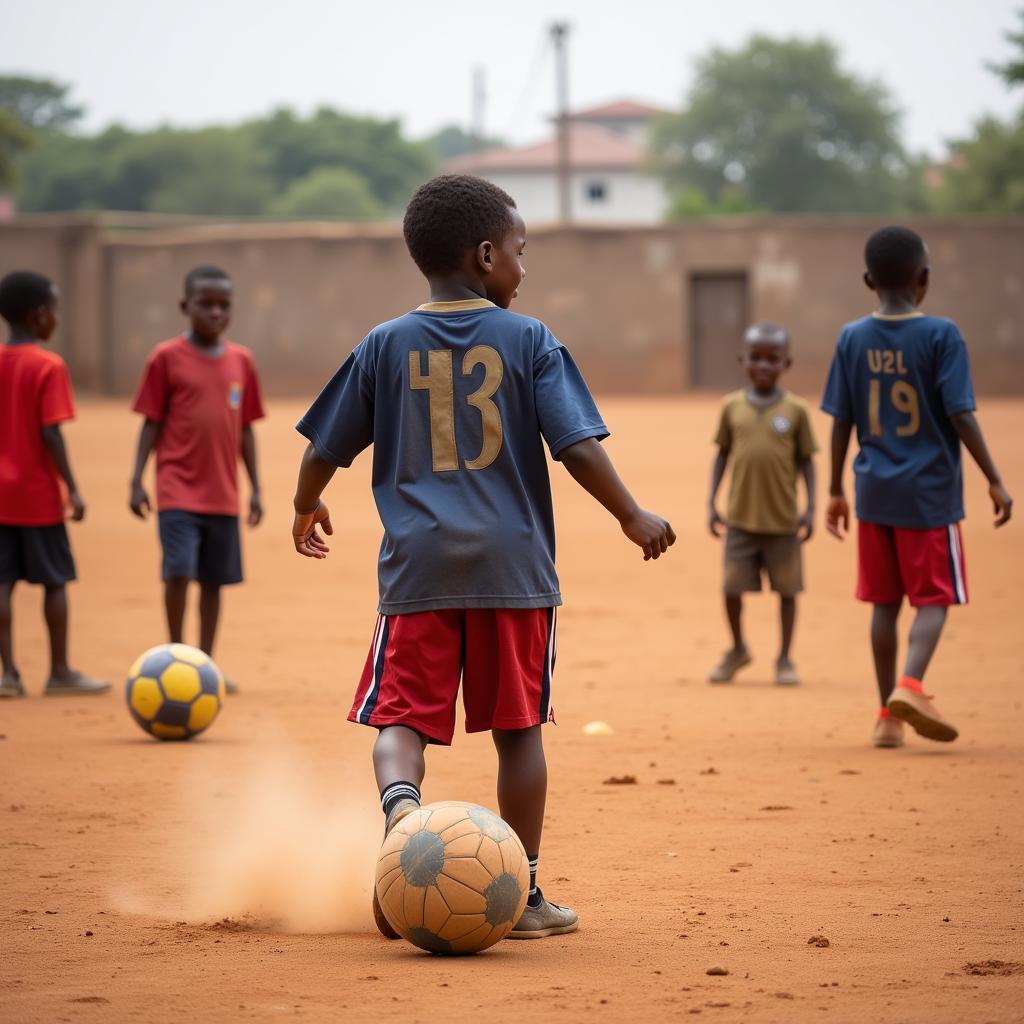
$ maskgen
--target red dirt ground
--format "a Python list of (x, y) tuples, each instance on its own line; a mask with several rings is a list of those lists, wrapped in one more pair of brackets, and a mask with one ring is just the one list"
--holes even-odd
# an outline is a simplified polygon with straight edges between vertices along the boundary
[[(642, 502), (670, 516), (681, 538), (666, 560), (646, 565), (608, 517), (554, 467), (564, 607), (555, 693), (559, 725), (546, 730), (552, 782), (540, 880), (551, 897), (579, 908), (583, 925), (575, 936), (500, 946), (474, 959), (440, 959), (376, 937), (369, 915), (366, 874), (380, 826), (368, 763), (372, 734), (343, 721), (373, 627), (378, 526), (368, 489), (368, 457), (331, 486), (336, 545), (327, 564), (303, 561), (291, 551), (289, 505), (302, 440), (290, 430), (301, 406), (278, 402), (259, 431), (269, 515), (247, 538), (248, 584), (228, 593), (218, 660), (244, 687), (205, 737), (187, 745), (161, 744), (144, 736), (127, 716), (120, 680), (137, 651), (163, 639), (154, 526), (133, 521), (124, 505), (135, 423), (122, 404), (85, 404), (68, 440), (90, 511), (86, 523), (71, 526), (82, 581), (73, 588), (73, 657), (82, 668), (118, 683), (106, 699), (50, 701), (38, 697), (45, 669), (38, 594), (23, 587), (16, 601), (16, 640), (32, 698), (0, 706), (0, 839), (4, 869), (0, 955), (0, 1017), (5, 1021), (468, 1020), (661, 1021), (695, 1015), (716, 1021), (1024, 1021), (1024, 846), (1020, 580), (1024, 523), (994, 532), (980, 474), (968, 468), (966, 540), (973, 604), (955, 611), (928, 681), (963, 737), (947, 747), (912, 738), (904, 750), (876, 751), (868, 745), (874, 707), (866, 608), (853, 602), (854, 548), (818, 533), (807, 550), (809, 591), (802, 603), (796, 654), (806, 684), (784, 691), (770, 685), (776, 610), (768, 596), (750, 601), (748, 618), (756, 662), (732, 687), (708, 687), (705, 676), (726, 643), (718, 593), (720, 548), (705, 533), (703, 512), (716, 402), (692, 397), (675, 400), (605, 400), (610, 452)], [(493, 754), (487, 737), (458, 735), (452, 751), (431, 750), (425, 797), (493, 802)], [(1024, 497), (1024, 404), (986, 402), (981, 417), (1012, 492)], [(585, 737), (581, 726), (598, 718), (611, 724), (613, 736)], [(602, 784), (627, 774), (636, 785)]]

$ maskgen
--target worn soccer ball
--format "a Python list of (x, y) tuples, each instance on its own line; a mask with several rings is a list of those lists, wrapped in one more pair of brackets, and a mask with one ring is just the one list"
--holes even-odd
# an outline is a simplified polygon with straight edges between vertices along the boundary
[(452, 800), (423, 806), (399, 821), (386, 838), (378, 860), (375, 883), (377, 896), (386, 919), (398, 933), (415, 945), (434, 954), (466, 954), (482, 951), (506, 936), (525, 909), (529, 887), (529, 864), (519, 837), (499, 816), (481, 806)]
[(131, 716), (148, 733), (162, 740), (181, 740), (190, 739), (207, 729), (217, 716), (224, 702), (225, 690), (223, 675), (209, 656), (202, 651), (188, 645), (175, 643), (156, 646), (142, 653), (132, 666), (127, 677), (126, 697)]

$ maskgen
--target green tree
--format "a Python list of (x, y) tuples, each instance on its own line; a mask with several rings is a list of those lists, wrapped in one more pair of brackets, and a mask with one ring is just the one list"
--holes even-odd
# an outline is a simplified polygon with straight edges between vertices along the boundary
[(1004, 36), (1016, 47), (1017, 52), (1006, 65), (995, 65), (991, 68), (1004, 79), (1010, 87), (1024, 84), (1024, 7), (1017, 12), (1018, 18), (1021, 23), (1017, 31), (1007, 31)]
[(0, 189), (14, 185), (18, 179), (16, 162), (19, 155), (32, 146), (34, 136), (19, 119), (10, 111), (0, 108)]
[(973, 138), (952, 143), (950, 160), (940, 169), (941, 182), (933, 199), (933, 207), (941, 212), (958, 213), (992, 212), (1003, 213), (1024, 213), (1024, 121), (1020, 118), (1007, 124), (989, 116), (977, 124)]
[(301, 119), (287, 109), (276, 110), (270, 117), (248, 123), (241, 128), (266, 156), (275, 188), (280, 192), (318, 168), (347, 169), (361, 176), (369, 185), (371, 193), (384, 208), (396, 211), (405, 203), (417, 185), (433, 174), (436, 163), (427, 144), (410, 142), (402, 137), (399, 122), (349, 116), (329, 108), (320, 108), (309, 119)]
[(294, 182), (274, 206), (274, 213), (281, 217), (296, 218), (319, 218), (358, 221), (381, 219), (383, 211), (365, 179), (354, 171), (344, 168), (320, 167)]
[(837, 49), (827, 41), (778, 40), (758, 35), (737, 51), (715, 50), (698, 62), (696, 80), (682, 113), (665, 117), (655, 129), (653, 144), (655, 164), (672, 189), (700, 189), (714, 207), (732, 190), (744, 192), (750, 206), (777, 212), (802, 211), (887, 211), (915, 203), (918, 169), (898, 141), (899, 116), (886, 89), (879, 83), (863, 80), (841, 69)]
[(75, 126), (83, 114), (83, 107), (72, 105), (68, 97), (70, 87), (51, 80), (24, 76), (0, 76), (0, 109), (9, 111), (30, 130), (62, 132), (67, 131)]
[(506, 145), (503, 139), (496, 137), (485, 137), (479, 139), (456, 125), (448, 125), (440, 129), (430, 136), (425, 141), (432, 151), (438, 163), (479, 150)]
[[(975, 126), (973, 136), (950, 143), (950, 155), (947, 161), (936, 169), (940, 183), (931, 196), (931, 206), (940, 212), (961, 213), (991, 212), (996, 213), (1024, 213), (1024, 111), (1005, 122), (991, 116), (981, 119)], [(1023, 26), (1016, 32), (1007, 32), (1007, 38), (1016, 45), (1018, 53), (1006, 64), (992, 68), (1012, 88), (1024, 84), (1024, 10), (1017, 12)]]

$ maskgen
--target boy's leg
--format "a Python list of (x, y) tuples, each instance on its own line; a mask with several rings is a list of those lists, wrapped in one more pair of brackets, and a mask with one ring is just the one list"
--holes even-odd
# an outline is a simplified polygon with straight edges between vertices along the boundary
[(897, 633), (897, 625), (901, 604), (876, 604), (873, 608), (871, 624), (871, 643), (881, 707), (884, 708), (896, 684), (896, 669), (898, 638)]
[(790, 657), (790, 651), (795, 629), (796, 615), (796, 596), (780, 596), (780, 652), (776, 663), (775, 680), (776, 684), (786, 686), (798, 685), (800, 680), (796, 667)]
[(183, 643), (183, 630), (189, 578), (180, 576), (166, 578), (164, 586), (164, 600), (169, 639), (170, 643)]
[(959, 525), (953, 524), (946, 527), (919, 530), (901, 529), (894, 530), (901, 571), (911, 604), (918, 610), (911, 631), (905, 669), (886, 705), (894, 717), (909, 724), (918, 734), (933, 740), (947, 742), (956, 739), (958, 733), (955, 727), (943, 717), (922, 687), (922, 680), (937, 646), (950, 605), (967, 603), (966, 573)]
[[(501, 817), (513, 828), (526, 849), (532, 868), (539, 854), (544, 817), (547, 787), (547, 770), (540, 725), (523, 729), (513, 730), (494, 729), (492, 735), (498, 757), (497, 796)], [(531, 897), (535, 891), (535, 870), (531, 870)]]
[[(391, 726), (380, 729), (373, 750), (373, 764), (378, 789), (383, 798), (385, 792), (400, 783), (411, 783), (419, 792), (425, 773), (425, 761), (424, 752), (427, 740), (413, 729), (403, 726)], [(385, 815), (393, 808), (384, 806)]]
[[(385, 837), (392, 827), (420, 805), (420, 790), (425, 773), (424, 752), (427, 740), (413, 729), (402, 726), (392, 726), (379, 729), (373, 752), (374, 772), (380, 795), (381, 805), (385, 818)], [(381, 934), (390, 939), (400, 938), (383, 913), (375, 888), (373, 893), (372, 908), (375, 922)]]
[(547, 789), (547, 770), (541, 735), (542, 728), (538, 725), (518, 730), (491, 730), (498, 756), (498, 772), (497, 793), (501, 816), (514, 830), (523, 844), (528, 857), (530, 876), (530, 888), (526, 908), (510, 933), (510, 938), (529, 939), (569, 933), (578, 929), (578, 915), (573, 911), (546, 900), (537, 884), (537, 875)]
[(800, 681), (796, 668), (790, 657), (790, 653), (796, 618), (796, 597), (803, 589), (802, 545), (795, 534), (757, 534), (761, 560), (767, 572), (772, 590), (780, 596), (780, 650), (775, 669), (775, 682), (779, 685), (798, 685)]
[[(200, 585), (199, 609), (201, 649), (212, 657), (219, 621), (221, 602), (220, 587), (239, 583), (243, 581), (239, 524), (237, 516), (207, 515), (196, 515), (200, 536), (197, 558), (196, 577)], [(233, 680), (225, 676), (225, 685), (228, 693), (237, 693), (238, 688)]]
[(733, 649), (739, 651), (746, 651), (746, 646), (742, 634), (742, 597), (738, 594), (734, 595), (726, 594), (724, 600), (727, 620), (733, 641)]
[(710, 672), (709, 681), (715, 683), (730, 682), (738, 671), (750, 663), (752, 659), (742, 634), (742, 594), (747, 591), (758, 592), (761, 586), (761, 564), (756, 535), (730, 526), (727, 531), (724, 547), (724, 601), (726, 616), (734, 646), (723, 655), (721, 662)]
[(0, 679), (0, 697), (24, 696), (24, 691), (19, 672), (14, 661), (12, 633), (12, 595), (15, 581), (2, 581), (0, 585), (0, 666), (2, 666), (2, 679)]
[(922, 681), (937, 647), (947, 617), (948, 607), (926, 606), (918, 609), (909, 634), (907, 655), (904, 668), (904, 676), (918, 681)]
[(179, 509), (168, 509), (158, 512), (158, 525), (162, 554), (162, 577), (164, 584), (164, 603), (169, 639), (170, 643), (183, 643), (183, 633), (188, 585), (191, 580), (197, 578), (201, 537), (200, 517), (188, 511)]
[(110, 689), (110, 684), (95, 681), (70, 667), (67, 660), (68, 605), (65, 584), (45, 585), (43, 609), (49, 635), (51, 666), (51, 672), (45, 688), (46, 694), (103, 693)]
[(220, 613), (220, 585), (211, 583), (200, 583), (199, 609), (200, 629), (200, 648), (206, 653), (212, 657)]

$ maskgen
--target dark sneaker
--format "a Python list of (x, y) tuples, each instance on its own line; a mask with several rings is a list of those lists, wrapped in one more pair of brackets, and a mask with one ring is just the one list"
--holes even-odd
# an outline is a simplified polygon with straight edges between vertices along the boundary
[(44, 691), (44, 695), (60, 695), (101, 694), (110, 690), (110, 684), (94, 680), (79, 672), (73, 672), (70, 676), (62, 678), (51, 677), (47, 682)]
[(550, 936), (566, 934), (576, 931), (579, 925), (579, 919), (575, 911), (558, 905), (546, 900), (540, 892), (540, 902), (536, 907), (527, 906), (507, 937), (511, 939), (536, 939)]
[(713, 669), (708, 680), (713, 683), (722, 683), (731, 682), (737, 671), (751, 663), (752, 659), (750, 652), (745, 648), (739, 650), (735, 649), (729, 651), (723, 656), (723, 660)]
[(776, 685), (785, 686), (795, 686), (800, 684), (800, 679), (795, 664), (788, 658), (781, 658), (776, 661), (775, 680)]
[(9, 698), (24, 697), (26, 694), (20, 677), (13, 675), (4, 675), (0, 681), (0, 699), (5, 698)]
[(887, 703), (891, 716), (910, 725), (920, 736), (940, 742), (950, 742), (958, 738), (958, 730), (941, 715), (930, 696), (909, 687), (897, 685)]
[[(411, 799), (397, 801), (385, 823), (385, 839), (396, 824), (409, 814), (418, 809), (420, 805)], [(397, 939), (401, 938), (398, 932), (391, 926), (383, 912), (374, 885), (372, 907), (375, 924), (382, 935), (389, 939)]]

